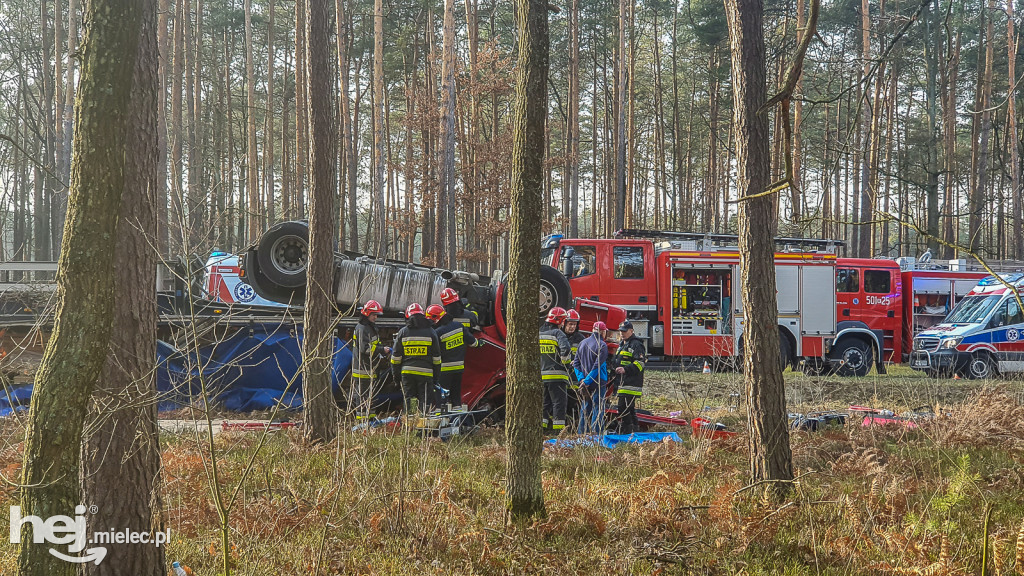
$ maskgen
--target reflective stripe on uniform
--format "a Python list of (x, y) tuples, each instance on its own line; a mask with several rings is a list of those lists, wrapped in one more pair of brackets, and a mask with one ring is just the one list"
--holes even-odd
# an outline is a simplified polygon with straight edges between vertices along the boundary
[(460, 370), (464, 369), (464, 361), (456, 361), (454, 362), (446, 362), (442, 363), (441, 368), (442, 371), (451, 371)]
[(402, 361), (402, 356), (392, 356), (391, 361), (392, 364), (400, 364)]
[(569, 379), (567, 374), (562, 373), (558, 374), (542, 374), (542, 380), (548, 381), (563, 380), (568, 381)]
[(427, 337), (406, 336), (402, 338), (402, 344), (413, 343), (419, 343), (430, 344), (434, 341), (431, 338)]
[(358, 369), (352, 369), (352, 376), (355, 378), (370, 378), (371, 374), (367, 371)]
[(424, 370), (413, 367), (404, 367), (401, 372), (403, 374), (417, 375), (422, 376), (433, 377), (433, 371)]
[(642, 372), (644, 369), (644, 365), (638, 361), (634, 361), (633, 363), (638, 370)]
[(556, 430), (560, 430), (565, 428), (566, 422), (565, 420), (554, 420), (553, 423), (552, 428)]
[(617, 393), (620, 395), (631, 395), (638, 396), (642, 395), (642, 388), (638, 387), (624, 386), (620, 386)]

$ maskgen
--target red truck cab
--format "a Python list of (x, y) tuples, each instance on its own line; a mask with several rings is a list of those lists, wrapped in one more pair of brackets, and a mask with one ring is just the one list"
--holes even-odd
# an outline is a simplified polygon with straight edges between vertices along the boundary
[(901, 363), (903, 347), (903, 279), (899, 264), (894, 260), (880, 259), (839, 258), (836, 265), (836, 314), (838, 330), (841, 334), (846, 322), (861, 322), (872, 330), (882, 331), (883, 339), (883, 361)]

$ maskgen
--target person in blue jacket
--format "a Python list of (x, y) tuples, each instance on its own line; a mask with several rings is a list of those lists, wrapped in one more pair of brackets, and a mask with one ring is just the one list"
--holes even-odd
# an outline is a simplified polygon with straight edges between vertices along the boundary
[(578, 394), (580, 405), (578, 434), (604, 433), (604, 400), (606, 393), (608, 377), (608, 369), (607, 365), (608, 349), (605, 339), (607, 332), (605, 322), (594, 322), (591, 335), (580, 342), (573, 363), (573, 367), (580, 389)]

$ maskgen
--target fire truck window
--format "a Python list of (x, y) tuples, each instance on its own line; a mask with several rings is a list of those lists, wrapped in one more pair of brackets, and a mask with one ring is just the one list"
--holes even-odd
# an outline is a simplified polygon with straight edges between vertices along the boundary
[(618, 246), (613, 248), (614, 266), (614, 277), (617, 279), (642, 279), (644, 276), (643, 247)]
[(854, 293), (859, 292), (859, 274), (857, 269), (837, 269), (836, 274), (836, 291), (842, 293)]
[[(570, 278), (575, 278), (590, 275), (596, 273), (596, 246), (589, 246), (573, 245), (572, 268)], [(568, 247), (563, 247), (562, 252), (562, 257), (566, 259)]]
[(890, 279), (891, 275), (888, 270), (866, 270), (864, 280), (864, 289), (866, 293), (885, 294), (889, 294), (891, 287)]

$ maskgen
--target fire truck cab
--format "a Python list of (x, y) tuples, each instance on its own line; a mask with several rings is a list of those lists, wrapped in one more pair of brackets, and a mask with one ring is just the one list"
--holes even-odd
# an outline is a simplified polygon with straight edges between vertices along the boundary
[[(717, 366), (734, 365), (741, 352), (744, 324), (740, 291), (739, 256), (736, 236), (636, 230), (623, 230), (613, 239), (565, 239), (557, 235), (546, 237), (542, 245), (542, 263), (558, 268), (569, 280), (574, 296), (608, 303), (626, 309), (638, 337), (644, 340), (651, 354), (688, 362), (709, 360)], [(866, 373), (877, 359), (878, 371), (885, 371), (880, 361), (883, 338), (881, 330), (871, 330), (863, 322), (847, 321), (837, 324), (836, 265), (835, 249), (843, 243), (838, 241), (780, 238), (775, 258), (780, 354), (783, 363), (816, 371), (832, 367), (847, 368), (859, 361), (857, 372)]]

